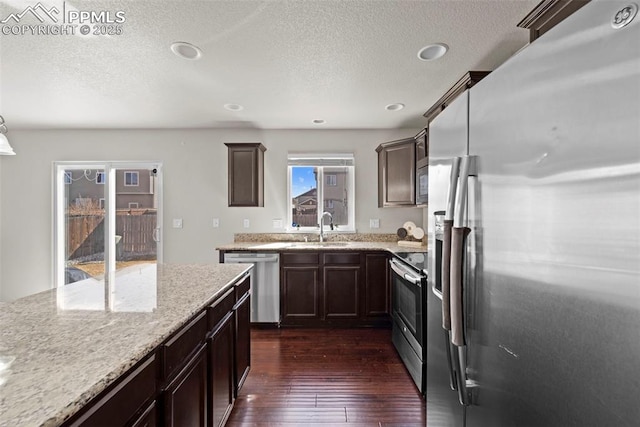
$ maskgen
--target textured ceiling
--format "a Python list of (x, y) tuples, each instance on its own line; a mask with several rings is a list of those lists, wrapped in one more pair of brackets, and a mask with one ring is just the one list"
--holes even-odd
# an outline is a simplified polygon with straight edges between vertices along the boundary
[[(72, 35), (0, 35), (0, 111), (11, 129), (46, 128), (187, 128), (242, 127), (294, 129), (311, 128), (418, 128), (426, 125), (422, 114), (468, 70), (493, 70), (527, 42), (528, 32), (515, 26), (540, 0), (457, 0), (225, 1), (72, 1), (41, 0), (47, 10), (54, 6), (61, 10), (125, 12), (121, 35), (91, 36)], [(187, 41), (202, 48), (203, 58), (194, 62), (176, 57), (169, 48), (174, 41)], [(435, 41), (449, 44), (449, 54), (436, 61), (426, 62), (416, 59), (420, 48)], [(38, 1), (0, 0), (0, 21)], [(407, 106), (401, 111), (386, 112), (385, 105), (400, 102)], [(242, 104), (243, 111), (231, 112), (222, 108), (227, 103)], [(21, 18), (20, 25), (40, 23), (29, 13)], [(327, 124), (320, 126), (310, 123), (314, 119), (325, 119)]]

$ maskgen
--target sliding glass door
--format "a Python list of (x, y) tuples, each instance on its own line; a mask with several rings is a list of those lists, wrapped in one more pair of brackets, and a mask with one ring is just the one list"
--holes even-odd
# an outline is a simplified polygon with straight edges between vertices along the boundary
[(161, 164), (157, 162), (56, 162), (54, 166), (54, 283), (65, 300), (59, 302), (69, 309), (79, 309), (131, 311), (147, 311), (155, 307), (155, 296), (149, 299), (149, 292), (155, 293), (156, 267), (162, 255), (161, 235), (162, 177)]

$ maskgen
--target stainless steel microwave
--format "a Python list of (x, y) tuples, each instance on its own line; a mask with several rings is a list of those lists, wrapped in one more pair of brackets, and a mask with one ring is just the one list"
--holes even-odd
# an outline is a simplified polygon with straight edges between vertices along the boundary
[(416, 204), (421, 205), (426, 205), (428, 202), (428, 156), (418, 161), (416, 165)]

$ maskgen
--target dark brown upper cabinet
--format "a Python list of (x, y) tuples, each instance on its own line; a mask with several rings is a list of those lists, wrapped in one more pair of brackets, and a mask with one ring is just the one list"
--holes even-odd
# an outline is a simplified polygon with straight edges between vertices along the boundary
[(228, 148), (228, 206), (233, 207), (264, 207), (264, 153), (267, 149), (260, 143), (224, 143)]
[(419, 163), (427, 159), (428, 153), (428, 137), (427, 133), (429, 128), (425, 128), (417, 134), (414, 138), (416, 142), (416, 162)]
[(468, 71), (430, 108), (422, 115), (427, 118), (429, 123), (439, 114), (452, 102), (461, 94), (475, 85), (490, 73), (490, 71)]
[(413, 137), (405, 139), (383, 143), (378, 146), (376, 150), (378, 153), (378, 191), (379, 207), (390, 207), (415, 206), (416, 202), (416, 195), (415, 186), (416, 180), (415, 176), (416, 156), (416, 140)]
[(535, 40), (589, 2), (589, 0), (543, 0), (517, 25), (518, 27), (528, 29), (530, 33), (530, 43)]

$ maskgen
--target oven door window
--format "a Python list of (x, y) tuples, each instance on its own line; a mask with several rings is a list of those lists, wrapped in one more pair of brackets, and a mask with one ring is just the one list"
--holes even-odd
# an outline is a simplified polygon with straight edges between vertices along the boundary
[(420, 345), (423, 345), (422, 332), (422, 320), (421, 287), (407, 281), (402, 278), (393, 272), (393, 315), (396, 319), (400, 319), (410, 331), (412, 336), (417, 340)]

